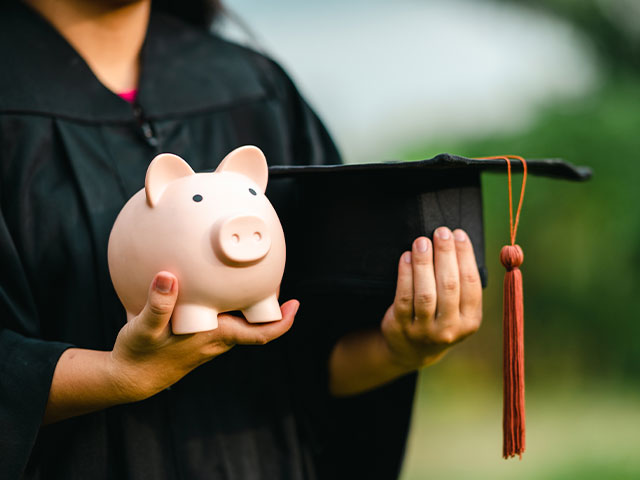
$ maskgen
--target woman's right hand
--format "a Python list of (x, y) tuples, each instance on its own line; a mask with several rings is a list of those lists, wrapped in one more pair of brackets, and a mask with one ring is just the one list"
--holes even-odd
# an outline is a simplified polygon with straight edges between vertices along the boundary
[(291, 326), (299, 305), (295, 299), (281, 306), (283, 320), (262, 324), (250, 324), (243, 318), (227, 314), (218, 315), (219, 326), (216, 330), (185, 335), (173, 335), (169, 324), (178, 293), (177, 278), (168, 272), (160, 272), (155, 278), (150, 288), (146, 305), (141, 313), (126, 324), (119, 333), (112, 352), (78, 348), (70, 348), (63, 352), (57, 362), (42, 423), (47, 424), (121, 404), (138, 401), (151, 396), (173, 384), (196, 367), (227, 351), (237, 344), (264, 344), (284, 334)]
[(192, 370), (219, 355), (223, 354), (237, 344), (263, 345), (281, 336), (290, 329), (300, 303), (294, 299), (281, 305), (283, 320), (261, 324), (250, 324), (244, 318), (228, 314), (218, 315), (219, 325), (217, 329), (209, 331), (183, 335), (173, 335), (169, 321), (177, 298), (179, 286), (176, 277), (167, 272), (159, 272), (150, 286), (147, 303), (142, 312), (126, 324), (120, 331), (110, 356), (109, 366), (113, 379), (124, 397), (133, 401), (142, 400), (172, 385)]

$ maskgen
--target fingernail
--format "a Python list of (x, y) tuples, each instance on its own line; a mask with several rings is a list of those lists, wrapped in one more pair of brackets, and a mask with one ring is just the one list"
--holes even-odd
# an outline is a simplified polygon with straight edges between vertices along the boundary
[(420, 252), (426, 252), (428, 248), (428, 244), (425, 238), (419, 238), (416, 243), (417, 249)]
[(406, 252), (403, 254), (403, 258), (404, 262), (410, 264), (412, 260), (411, 259), (411, 252)]
[(456, 241), (461, 242), (465, 241), (467, 237), (466, 236), (465, 232), (459, 229), (454, 232), (454, 237)]
[(451, 234), (450, 230), (446, 227), (439, 227), (436, 231), (435, 233), (440, 239), (445, 240), (449, 239), (451, 235)]
[(157, 277), (156, 276), (155, 287), (156, 291), (160, 292), (165, 294), (170, 292), (173, 284), (173, 279), (162, 275)]

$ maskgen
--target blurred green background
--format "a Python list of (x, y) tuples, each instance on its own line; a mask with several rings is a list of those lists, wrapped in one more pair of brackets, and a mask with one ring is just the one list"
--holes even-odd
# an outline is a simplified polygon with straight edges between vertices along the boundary
[(506, 176), (486, 174), (483, 180), (486, 240), (490, 282), (485, 292), (484, 321), (482, 329), (435, 368), (422, 372), (403, 479), (441, 478), (640, 479), (640, 52), (639, 46), (640, 16), (634, 16), (635, 33), (629, 33), (592, 1), (549, 0), (538, 5), (574, 23), (592, 39), (601, 61), (601, 84), (587, 96), (551, 103), (540, 110), (531, 126), (518, 132), (461, 139), (447, 138), (408, 149), (406, 158), (416, 158), (447, 151), (466, 156), (512, 153), (531, 158), (558, 157), (593, 168), (594, 177), (584, 185), (529, 176), (518, 239), (524, 250), (525, 330), (527, 413), (527, 450), (522, 460), (500, 460), (501, 382), (501, 323), (502, 269), (497, 255), (502, 244), (508, 241), (508, 208)]
[(443, 361), (421, 373), (402, 479), (640, 479), (640, 46), (640, 0), (479, 0), (382, 2), (377, 0), (342, 2), (277, 1), (229, 0), (227, 5), (238, 10), (270, 54), (282, 61), (332, 131), (347, 161), (371, 161), (389, 158), (422, 159), (444, 152), (473, 157), (512, 153), (531, 158), (557, 157), (592, 168), (595, 176), (586, 184), (529, 177), (517, 240), (524, 250), (527, 449), (522, 461), (501, 459), (502, 375), (502, 278), (504, 271), (497, 256), (508, 239), (507, 175), (486, 174), (483, 178), (486, 248), (489, 282), (484, 297), (484, 321), (479, 332), (452, 350)]
[(487, 253), (490, 279), (485, 295), (483, 328), (441, 363), (422, 373), (403, 478), (514, 478), (589, 479), (640, 478), (640, 296), (638, 292), (640, 257), (640, 161), (640, 75), (625, 70), (613, 73), (591, 98), (556, 104), (542, 111), (532, 127), (516, 134), (461, 141), (451, 139), (418, 148), (412, 153), (449, 151), (466, 156), (515, 153), (531, 158), (555, 156), (593, 167), (594, 177), (584, 185), (529, 176), (518, 237), (524, 250), (525, 330), (527, 413), (527, 451), (521, 462), (499, 459), (501, 408), (501, 307), (503, 269), (498, 260), (499, 248), (508, 241), (508, 204), (506, 176), (485, 174), (483, 185)]

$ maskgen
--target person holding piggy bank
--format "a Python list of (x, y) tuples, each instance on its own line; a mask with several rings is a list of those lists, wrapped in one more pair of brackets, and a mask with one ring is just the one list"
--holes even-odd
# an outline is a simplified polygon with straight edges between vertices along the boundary
[[(437, 361), (450, 347), (478, 329), (481, 321), (481, 285), (471, 243), (464, 231), (440, 227), (432, 241), (422, 236), (399, 258), (395, 301), (376, 320), (377, 328), (355, 331), (309, 351), (326, 352), (312, 361), (327, 374), (306, 380), (312, 388), (300, 384), (288, 373), (302, 347), (284, 334), (292, 327), (300, 302), (291, 299), (280, 305), (282, 320), (269, 323), (248, 323), (242, 315), (221, 312), (216, 329), (186, 335), (172, 333), (171, 318), (181, 286), (172, 272), (159, 271), (151, 281), (143, 310), (129, 321), (111, 283), (107, 263), (107, 243), (111, 226), (126, 201), (139, 190), (150, 160), (161, 152), (172, 152), (187, 160), (195, 172), (214, 169), (225, 155), (240, 145), (259, 145), (271, 165), (317, 165), (341, 162), (327, 131), (280, 67), (267, 57), (208, 33), (209, 22), (222, 10), (220, 4), (205, 1), (95, 0), (0, 0), (0, 247), (0, 478), (183, 479), (314, 479), (324, 474), (319, 452), (323, 448), (309, 410), (321, 411), (325, 397), (356, 397)], [(339, 317), (342, 313), (327, 307), (326, 315)]]

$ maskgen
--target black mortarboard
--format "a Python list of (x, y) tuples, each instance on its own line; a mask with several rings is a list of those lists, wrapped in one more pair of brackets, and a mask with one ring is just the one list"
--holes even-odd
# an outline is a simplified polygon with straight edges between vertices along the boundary
[[(294, 279), (299, 289), (331, 293), (337, 289), (357, 289), (379, 294), (395, 288), (397, 262), (403, 251), (410, 250), (412, 241), (421, 234), (431, 237), (434, 230), (442, 224), (452, 228), (462, 228), (468, 233), (474, 246), (477, 261), (484, 286), (487, 279), (485, 263), (482, 200), (480, 174), (487, 171), (507, 173), (506, 162), (500, 159), (478, 160), (446, 154), (441, 154), (429, 160), (319, 166), (274, 166), (269, 169), (271, 190), (266, 193), (275, 205), (287, 234), (288, 256), (286, 275)], [(586, 180), (592, 175), (587, 167), (576, 167), (559, 159), (527, 160), (529, 173), (570, 180)], [(514, 171), (522, 171), (520, 162), (513, 162)], [(282, 188), (286, 182), (289, 188)]]
[[(485, 264), (481, 172), (507, 172), (507, 161), (497, 158), (480, 160), (442, 154), (428, 160), (323, 166), (270, 166), (270, 180), (267, 192), (281, 219), (287, 239), (287, 263), (283, 286), (284, 295), (300, 299), (314, 335), (324, 335), (326, 330), (335, 338), (357, 329), (377, 327), (387, 307), (393, 302), (398, 261), (403, 251), (410, 250), (413, 239), (423, 235), (430, 237), (438, 226), (464, 229), (472, 241), (483, 285), (488, 281)], [(379, 478), (394, 478), (401, 460), (406, 432), (408, 428), (414, 385), (412, 377), (353, 399), (337, 401), (331, 413), (334, 422), (343, 426), (330, 434), (330, 447), (321, 460), (322, 465), (334, 465), (327, 472), (328, 478), (351, 478), (362, 475), (362, 465), (371, 465), (370, 473)], [(577, 167), (558, 159), (527, 160), (528, 173), (568, 180), (585, 181), (592, 175), (589, 168)], [(514, 161), (510, 167), (515, 171), (522, 171), (522, 163)]]

